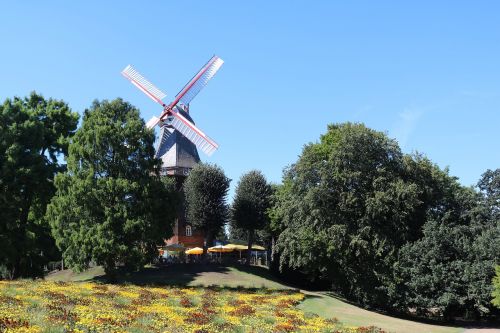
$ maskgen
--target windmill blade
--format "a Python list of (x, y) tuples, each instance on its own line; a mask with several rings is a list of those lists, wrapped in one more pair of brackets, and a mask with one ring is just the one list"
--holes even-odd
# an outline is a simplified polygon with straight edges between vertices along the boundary
[(179, 113), (174, 111), (170, 113), (174, 116), (171, 125), (193, 143), (206, 154), (210, 157), (218, 148), (218, 144), (211, 139), (186, 118)]
[(160, 118), (154, 116), (146, 123), (146, 127), (149, 129), (151, 129), (153, 128), (160, 122)]
[(179, 102), (183, 103), (184, 105), (188, 105), (201, 90), (206, 86), (208, 82), (217, 72), (225, 61), (216, 56), (213, 56), (207, 63), (184, 87), (176, 96), (175, 100), (170, 105), (174, 106)]
[(129, 80), (149, 97), (154, 101), (158, 103), (163, 106), (164, 106), (162, 99), (166, 97), (166, 94), (156, 87), (150, 82), (145, 78), (136, 70), (130, 65), (129, 65), (121, 72), (123, 76)]

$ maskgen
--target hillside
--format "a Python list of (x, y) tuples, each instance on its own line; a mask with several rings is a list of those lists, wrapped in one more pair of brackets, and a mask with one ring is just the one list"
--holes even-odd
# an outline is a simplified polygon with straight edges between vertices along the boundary
[[(273, 277), (268, 270), (258, 267), (237, 267), (178, 265), (160, 269), (154, 268), (148, 268), (143, 271), (121, 276), (118, 282), (122, 283), (144, 285), (160, 285), (200, 287), (214, 286), (230, 288), (265, 288), (279, 290), (295, 289), (293, 287), (285, 284)], [(326, 294), (301, 290), (306, 295), (298, 308), (306, 312), (313, 313), (325, 318), (335, 318), (344, 324), (350, 326), (375, 326), (380, 327), (389, 332), (404, 333), (422, 332), (435, 333), (457, 333), (466, 331), (460, 327), (433, 325), (393, 317), (363, 309)], [(46, 280), (55, 281), (104, 281), (104, 271), (98, 267), (82, 273), (74, 273), (69, 270), (61, 271), (48, 276)]]

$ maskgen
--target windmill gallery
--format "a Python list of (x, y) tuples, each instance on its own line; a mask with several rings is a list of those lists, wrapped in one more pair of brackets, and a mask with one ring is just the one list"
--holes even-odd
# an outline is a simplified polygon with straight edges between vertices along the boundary
[[(217, 144), (196, 126), (190, 114), (189, 104), (214, 76), (223, 64), (223, 60), (214, 55), (181, 90), (168, 105), (162, 101), (167, 95), (155, 86), (130, 65), (122, 71), (122, 75), (154, 101), (161, 105), (163, 109), (159, 117), (152, 117), (145, 126), (152, 129), (159, 125), (160, 130), (157, 140), (155, 157), (160, 158), (162, 162), (161, 175), (175, 178), (176, 188), (180, 190), (185, 179), (194, 165), (200, 161), (197, 147), (209, 156), (219, 148)], [(174, 246), (178, 244), (188, 247), (202, 247), (204, 243), (204, 236), (202, 232), (193, 228), (186, 219), (185, 204), (181, 203), (177, 212), (177, 216), (173, 231), (175, 235), (166, 241), (166, 246)]]

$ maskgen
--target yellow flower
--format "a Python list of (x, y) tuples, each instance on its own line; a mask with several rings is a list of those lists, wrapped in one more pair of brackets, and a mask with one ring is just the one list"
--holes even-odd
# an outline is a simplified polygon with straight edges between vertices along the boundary
[(91, 331), (96, 332), (125, 332), (133, 329), (158, 332), (191, 332), (203, 330), (207, 331), (230, 332), (237, 330), (245, 331), (258, 329), (258, 331), (289, 330), (307, 332), (337, 331), (342, 332), (354, 332), (355, 328), (345, 328), (319, 317), (305, 317), (303, 312), (295, 306), (304, 299), (304, 295), (297, 292), (274, 292), (266, 293), (224, 290), (218, 291), (200, 288), (146, 287), (98, 284), (89, 282), (77, 283), (59, 283), (47, 281), (0, 281), (0, 325), (7, 323), (6, 332), (39, 332), (47, 326), (62, 326), (65, 330), (80, 333)]

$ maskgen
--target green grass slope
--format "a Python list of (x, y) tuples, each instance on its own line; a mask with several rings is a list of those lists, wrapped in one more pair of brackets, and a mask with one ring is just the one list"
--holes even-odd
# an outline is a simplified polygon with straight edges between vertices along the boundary
[(370, 311), (361, 308), (347, 303), (333, 297), (318, 293), (303, 291), (306, 295), (306, 298), (299, 306), (302, 310), (318, 314), (320, 316), (327, 318), (335, 317), (344, 324), (355, 326), (367, 326), (371, 325), (379, 327), (389, 332), (404, 333), (455, 333), (464, 332), (463, 328), (447, 326), (432, 325), (393, 317)]
[[(231, 288), (253, 288), (286, 289), (294, 288), (275, 278), (267, 269), (259, 267), (229, 267), (213, 265), (189, 265), (179, 264), (161, 268), (146, 268), (139, 272), (124, 274), (120, 275), (117, 282), (144, 285), (206, 286), (217, 286)], [(305, 300), (299, 307), (305, 311), (315, 313), (326, 318), (334, 317), (346, 325), (359, 326), (379, 326), (389, 332), (402, 333), (455, 333), (464, 332), (464, 328), (448, 326), (433, 325), (397, 318), (366, 310), (325, 294), (303, 291), (307, 296)], [(45, 278), (54, 281), (105, 281), (105, 275), (101, 267), (96, 267), (82, 273), (73, 273), (70, 269), (50, 274)]]
[[(120, 274), (117, 283), (128, 283), (144, 285), (149, 284), (187, 286), (216, 286), (232, 288), (257, 288), (280, 289), (290, 289), (291, 287), (280, 282), (266, 269), (261, 267), (230, 267), (214, 265), (191, 265), (180, 264), (167, 267), (157, 268), (146, 268), (139, 272)], [(53, 281), (66, 281), (64, 282), (77, 281), (100, 280), (104, 281), (105, 277), (104, 270), (100, 267), (96, 267), (81, 273), (75, 273), (70, 270), (59, 271), (48, 275), (45, 279)]]

